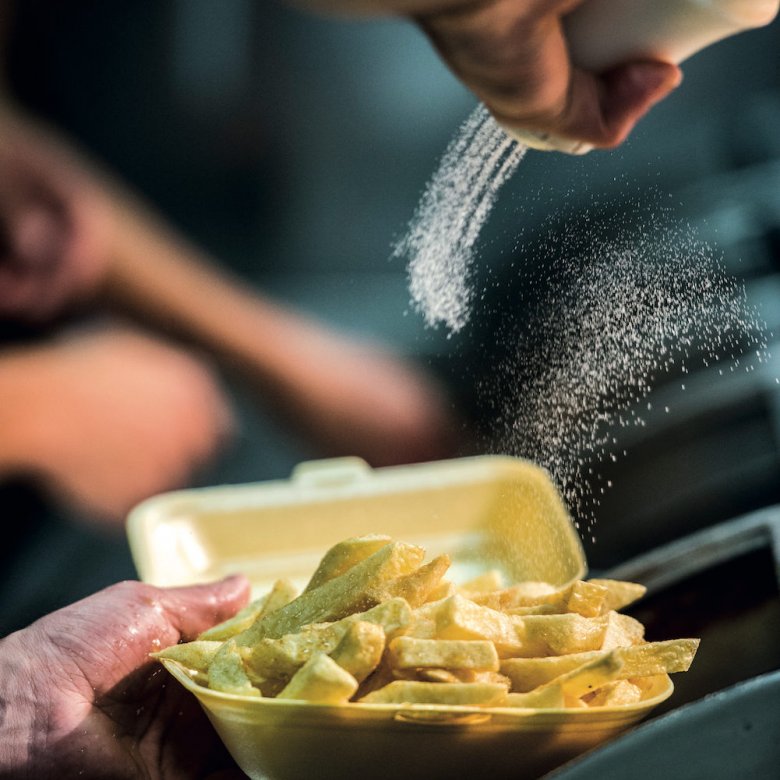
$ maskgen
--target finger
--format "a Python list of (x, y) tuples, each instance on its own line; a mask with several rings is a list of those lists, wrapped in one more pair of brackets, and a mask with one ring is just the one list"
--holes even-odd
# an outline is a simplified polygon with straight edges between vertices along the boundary
[(654, 105), (670, 94), (682, 82), (682, 72), (676, 65), (658, 61), (628, 63), (611, 70), (602, 76), (604, 87), (601, 104), (606, 130), (606, 145), (613, 145), (622, 141), (630, 132), (639, 119)]
[(208, 628), (234, 615), (248, 601), (250, 589), (248, 580), (240, 575), (235, 575), (213, 583), (169, 589), (158, 589), (158, 603), (171, 623), (185, 641), (191, 640)]
[(578, 145), (586, 149), (594, 147), (608, 148), (616, 146), (624, 141), (641, 117), (680, 84), (682, 75), (678, 66), (667, 63), (651, 61), (630, 63), (615, 68), (600, 76), (576, 69), (572, 71), (569, 89), (563, 108), (557, 111), (553, 105), (546, 111), (532, 117), (520, 118), (493, 110), (496, 119), (506, 127), (520, 132), (528, 130), (543, 133), (549, 147), (567, 150)]

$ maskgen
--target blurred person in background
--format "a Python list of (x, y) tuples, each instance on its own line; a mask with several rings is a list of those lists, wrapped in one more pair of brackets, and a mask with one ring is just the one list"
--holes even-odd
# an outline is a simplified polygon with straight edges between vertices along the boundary
[[(420, 367), (375, 342), (348, 337), (276, 303), (233, 278), (73, 145), (24, 111), (6, 91), (0, 110), (0, 315), (6, 343), (0, 352), (0, 480), (23, 479), (42, 489), (68, 516), (119, 524), (133, 505), (155, 493), (191, 484), (220, 451), (232, 428), (230, 401), (210, 364), (217, 362), (249, 386), (254, 394), (309, 444), (312, 455), (356, 454), (377, 466), (434, 459), (451, 454), (456, 433), (443, 391)], [(34, 532), (20, 515), (10, 530), (11, 540)], [(93, 314), (102, 312), (136, 323), (107, 325)], [(3, 4), (3, 20), (8, 34), (10, 4)], [(34, 339), (17, 338), (32, 322)], [(25, 590), (9, 576), (10, 593)], [(5, 511), (14, 516), (14, 503), (5, 501)]]
[[(101, 303), (202, 345), (217, 358), (241, 366), (275, 408), (316, 443), (323, 454), (355, 453), (377, 465), (425, 460), (447, 453), (450, 435), (443, 394), (424, 375), (394, 357), (380, 354), (375, 345), (354, 344), (278, 307), (221, 275), (205, 256), (174, 233), (126, 191), (97, 170), (70, 145), (49, 133), (6, 99), (0, 111), (0, 214), (4, 241), (0, 267), (0, 316), (46, 322), (75, 304)], [(679, 70), (663, 63), (630, 63), (600, 77), (570, 68), (560, 20), (577, 2), (503, 2), (445, 3), (428, 0), (312, 0), (312, 8), (409, 14), (430, 36), (452, 69), (504, 123), (553, 132), (598, 145), (613, 145), (623, 139), (639, 116), (678, 83)], [(141, 447), (125, 436), (125, 456), (108, 459), (99, 471), (61, 445), (50, 447), (58, 455), (41, 454), (41, 473), (60, 496), (74, 497), (80, 509), (120, 518), (140, 498), (187, 482), (187, 476), (215, 447), (228, 415), (211, 380), (189, 360), (193, 397), (182, 397), (189, 382), (170, 377), (181, 395), (171, 394), (169, 408), (160, 393), (155, 405), (170, 422), (165, 427), (149, 421)], [(123, 412), (123, 397), (143, 407), (147, 385), (141, 379), (135, 385), (116, 382), (116, 404), (109, 412), (119, 425), (138, 416)], [(26, 419), (41, 419), (40, 409), (9, 411), (14, 401), (29, 397), (18, 388), (18, 372), (4, 372), (15, 377), (17, 386), (5, 389), (7, 414), (21, 426)], [(38, 389), (52, 387), (51, 407), (70, 420), (80, 418), (76, 393), (58, 398), (54, 383), (38, 382)], [(81, 340), (68, 340), (64, 350), (53, 346), (34, 354), (36, 365), (77, 355)], [(0, 463), (35, 471), (35, 452), (8, 452)], [(91, 386), (100, 386), (101, 349), (93, 349)], [(143, 337), (138, 335), (123, 364), (130, 375)], [(73, 438), (54, 418), (45, 427), (51, 437)], [(102, 449), (84, 421), (83, 440), (96, 452)], [(104, 394), (94, 393), (88, 404), (97, 419)], [(10, 5), (3, 8), (5, 26), (10, 25)], [(119, 353), (126, 342), (115, 338), (114, 350)], [(108, 464), (117, 468), (123, 477), (111, 476)], [(184, 369), (182, 358), (171, 373)], [(164, 364), (162, 349), (154, 357)]]

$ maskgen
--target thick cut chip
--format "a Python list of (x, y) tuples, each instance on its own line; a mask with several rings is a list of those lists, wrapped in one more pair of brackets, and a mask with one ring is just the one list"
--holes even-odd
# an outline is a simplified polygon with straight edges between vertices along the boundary
[(157, 659), (167, 659), (175, 661), (187, 669), (192, 675), (195, 680), (201, 684), (208, 685), (208, 668), (223, 643), (216, 641), (196, 641), (171, 646), (161, 651), (150, 654)]
[(620, 648), (616, 651), (623, 662), (626, 678), (654, 676), (661, 674), (668, 674), (688, 671), (700, 643), (700, 639), (678, 639), (650, 643), (638, 644), (630, 647)]
[(428, 605), (417, 611), (422, 613), (422, 620), (409, 631), (422, 638), (434, 638), (460, 640), (485, 640), (493, 643), (499, 654), (510, 655), (520, 650), (522, 646), (519, 640), (513, 618), (495, 610), (478, 605), (457, 594), (442, 601)]
[(498, 569), (491, 569), (461, 584), (460, 589), (462, 593), (466, 595), (470, 594), (483, 593), (499, 590), (505, 588), (505, 584), (503, 575)]
[(607, 592), (605, 599), (605, 611), (614, 610), (619, 610), (643, 597), (647, 590), (645, 586), (636, 583), (618, 580), (594, 578), (588, 581), (592, 584), (598, 585), (605, 588)]
[[(562, 696), (565, 706), (578, 706), (576, 700), (617, 679), (623, 664), (614, 651), (576, 668), (525, 694), (517, 695), (527, 697), (527, 701), (545, 701), (549, 695), (549, 701), (558, 701), (558, 690)], [(529, 703), (522, 706), (531, 706)]]
[(628, 647), (618, 648), (612, 651), (592, 651), (567, 655), (536, 658), (512, 658), (501, 661), (501, 672), (512, 681), (512, 691), (527, 692), (577, 668), (607, 656), (610, 652), (614, 652), (623, 664), (620, 673), (620, 678), (632, 678), (688, 671), (699, 644), (699, 639), (680, 639), (640, 644)]
[(506, 686), (494, 683), (448, 683), (396, 680), (360, 699), (363, 703), (380, 703), (391, 704), (416, 703), (439, 704), (453, 706), (499, 706), (507, 694)]
[(448, 580), (441, 580), (436, 587), (431, 590), (426, 599), (426, 603), (438, 601), (451, 596), (460, 591), (459, 588), (452, 582)]
[(586, 704), (590, 707), (613, 706), (623, 706), (635, 703), (641, 700), (642, 696), (642, 690), (640, 687), (626, 679), (620, 679), (605, 685), (599, 688), (592, 693), (583, 697)]
[(622, 662), (616, 652), (612, 652), (603, 657), (577, 668), (552, 681), (547, 685), (556, 685), (561, 687), (565, 695), (569, 697), (579, 698), (618, 678), (622, 667)]
[(525, 582), (489, 592), (465, 594), (473, 601), (479, 605), (502, 611), (525, 607), (535, 607), (545, 604), (556, 604), (559, 611), (562, 607), (568, 594), (568, 588), (562, 589), (557, 589), (547, 583), (537, 582)]
[(225, 642), (215, 656), (208, 670), (208, 684), (211, 689), (227, 693), (256, 697), (261, 697), (260, 691), (252, 685), (245, 669), (241, 652), (233, 639)]
[(292, 699), (327, 704), (339, 704), (346, 703), (358, 688), (358, 684), (354, 677), (338, 665), (333, 659), (322, 653), (318, 653), (311, 657), (277, 696), (278, 699)]
[(424, 549), (397, 541), (386, 545), (339, 576), (310, 591), (302, 594), (291, 602), (256, 622), (248, 629), (235, 637), (238, 644), (245, 646), (256, 644), (261, 638), (279, 638), (287, 634), (296, 632), (306, 625), (337, 620), (356, 612), (365, 610), (396, 596), (392, 586), (394, 582), (417, 569), (423, 561)]
[(208, 641), (196, 640), (191, 642), (174, 645), (163, 650), (150, 654), (153, 658), (173, 660), (190, 669), (199, 670), (206, 670), (223, 643), (218, 641)]
[(252, 602), (231, 618), (203, 632), (197, 639), (213, 641), (223, 641), (229, 639), (246, 630), (256, 621), (293, 600), (297, 594), (295, 586), (288, 580), (278, 580), (273, 586), (269, 593)]
[(627, 647), (644, 642), (644, 625), (630, 616), (611, 611), (606, 616), (606, 625), (600, 649), (607, 650), (619, 647)]
[(601, 649), (607, 625), (607, 617), (587, 618), (573, 613), (566, 614), (517, 616), (513, 617), (518, 633), (522, 640), (521, 650), (515, 654), (519, 657), (562, 655), (590, 650)]
[(263, 679), (283, 679), (291, 677), (313, 654), (319, 652), (329, 654), (334, 651), (354, 623), (363, 622), (374, 624), (381, 630), (383, 637), (391, 637), (410, 624), (412, 612), (403, 598), (394, 598), (362, 613), (356, 613), (333, 623), (323, 623), (306, 626), (299, 632), (286, 635), (278, 639), (262, 639), (249, 649), (247, 656), (247, 665), (254, 675)]
[(418, 607), (427, 601), (430, 594), (436, 589), (450, 565), (451, 561), (448, 555), (440, 555), (428, 563), (421, 566), (410, 574), (400, 577), (388, 585), (388, 594), (405, 598), (412, 607)]
[(576, 581), (572, 585), (566, 601), (565, 611), (579, 614), (584, 617), (596, 617), (604, 614), (607, 595), (607, 589), (599, 584), (583, 581)]
[(498, 671), (499, 667), (498, 655), (493, 642), (482, 640), (434, 640), (400, 636), (393, 640), (389, 647), (391, 664), (397, 669), (424, 668), (465, 669), (491, 671)]
[(353, 676), (359, 683), (366, 679), (379, 665), (385, 648), (385, 633), (379, 625), (363, 621), (357, 621), (350, 624), (342, 639), (330, 655), (335, 662)]
[(206, 630), (198, 636), (198, 640), (215, 641), (224, 641), (249, 628), (259, 615), (268, 597), (267, 594), (251, 602), (232, 617)]
[(393, 541), (389, 536), (381, 535), (367, 535), (360, 537), (354, 537), (343, 541), (333, 546), (326, 552), (305, 588), (303, 593), (310, 591), (339, 576), (386, 545)]
[(247, 670), (256, 678), (266, 680), (290, 679), (315, 653), (330, 653), (336, 648), (348, 629), (349, 623), (339, 621), (335, 623), (319, 624), (306, 627), (297, 633), (286, 635), (278, 639), (262, 639), (250, 648), (246, 648), (247, 652)]

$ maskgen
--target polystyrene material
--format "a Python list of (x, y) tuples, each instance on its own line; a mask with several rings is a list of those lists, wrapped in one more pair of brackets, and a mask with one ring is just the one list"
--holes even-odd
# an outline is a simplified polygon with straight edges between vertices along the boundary
[(373, 704), (319, 705), (285, 700), (249, 698), (216, 692), (196, 684), (175, 662), (164, 661), (167, 668), (198, 700), (238, 765), (252, 780), (340, 780), (361, 776), (375, 780), (451, 780), (455, 778), (478, 778), (531, 780), (626, 730), (672, 693), (672, 682), (666, 674), (655, 677), (647, 698), (637, 704), (593, 709), (527, 710), (512, 708), (484, 708), (425, 705), (387, 705)]
[(305, 583), (327, 548), (348, 537), (376, 533), (423, 546), (431, 556), (447, 551), (453, 558), (453, 575), (465, 577), (489, 567), (502, 568), (510, 581), (543, 580), (559, 586), (586, 574), (586, 562), (580, 540), (555, 486), (545, 471), (530, 462), (502, 456), (485, 456), (374, 470), (359, 458), (343, 458), (300, 464), (288, 480), (173, 492), (150, 499), (133, 510), (128, 519), (129, 543), (140, 578), (161, 587), (213, 580), (238, 571), (247, 575), (259, 592), (281, 576)]
[[(305, 583), (328, 546), (351, 536), (378, 532), (425, 547), (430, 556), (446, 551), (453, 557), (452, 579), (465, 579), (489, 568), (502, 568), (510, 581), (544, 580), (559, 586), (586, 575), (584, 552), (565, 506), (547, 473), (533, 464), (513, 458), (488, 456), (374, 470), (356, 458), (301, 464), (289, 480), (176, 492), (151, 499), (133, 510), (127, 523), (130, 546), (141, 578), (156, 585), (173, 586), (214, 579), (236, 571), (246, 573), (259, 593), (281, 576)], [(626, 729), (672, 693), (671, 679), (661, 674), (643, 701), (627, 707), (536, 711), (523, 709), (370, 704), (320, 705), (286, 700), (242, 698), (200, 687), (175, 663), (164, 662), (171, 673), (196, 696), (239, 766), (252, 778), (278, 779), (367, 777), (406, 778), (496, 777), (533, 778)]]
[(701, 50), (731, 35), (770, 23), (777, 13), (780, 0), (586, 0), (565, 19), (566, 34), (573, 61), (579, 66), (597, 72), (630, 60), (653, 59), (676, 63), (682, 62)]

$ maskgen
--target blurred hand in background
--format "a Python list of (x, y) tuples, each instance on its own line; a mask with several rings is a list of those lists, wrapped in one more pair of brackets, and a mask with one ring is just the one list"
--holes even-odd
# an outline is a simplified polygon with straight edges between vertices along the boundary
[(181, 349), (124, 329), (63, 338), (47, 346), (24, 348), (3, 356), (6, 416), (15, 420), (15, 451), (26, 435), (21, 457), (0, 459), (0, 474), (12, 468), (34, 474), (55, 498), (94, 517), (119, 519), (134, 503), (164, 490), (188, 485), (195, 471), (216, 454), (229, 426), (228, 403), (199, 355), (204, 355), (252, 386), (259, 400), (308, 443), (313, 456), (360, 455), (375, 466), (430, 460), (453, 454), (458, 431), (442, 388), (418, 366), (378, 345), (356, 340), (280, 306), (230, 276), (160, 219), (152, 210), (68, 144), (31, 119), (7, 109), (0, 115), (0, 224), (4, 238), (0, 258), (0, 318), (45, 321), (77, 305), (121, 314), (182, 343)]
[(76, 302), (85, 300), (94, 294), (109, 261), (109, 242), (113, 221), (111, 203), (105, 196), (84, 162), (70, 149), (36, 123), (5, 106), (0, 112), (0, 316), (27, 321), (46, 321)]

